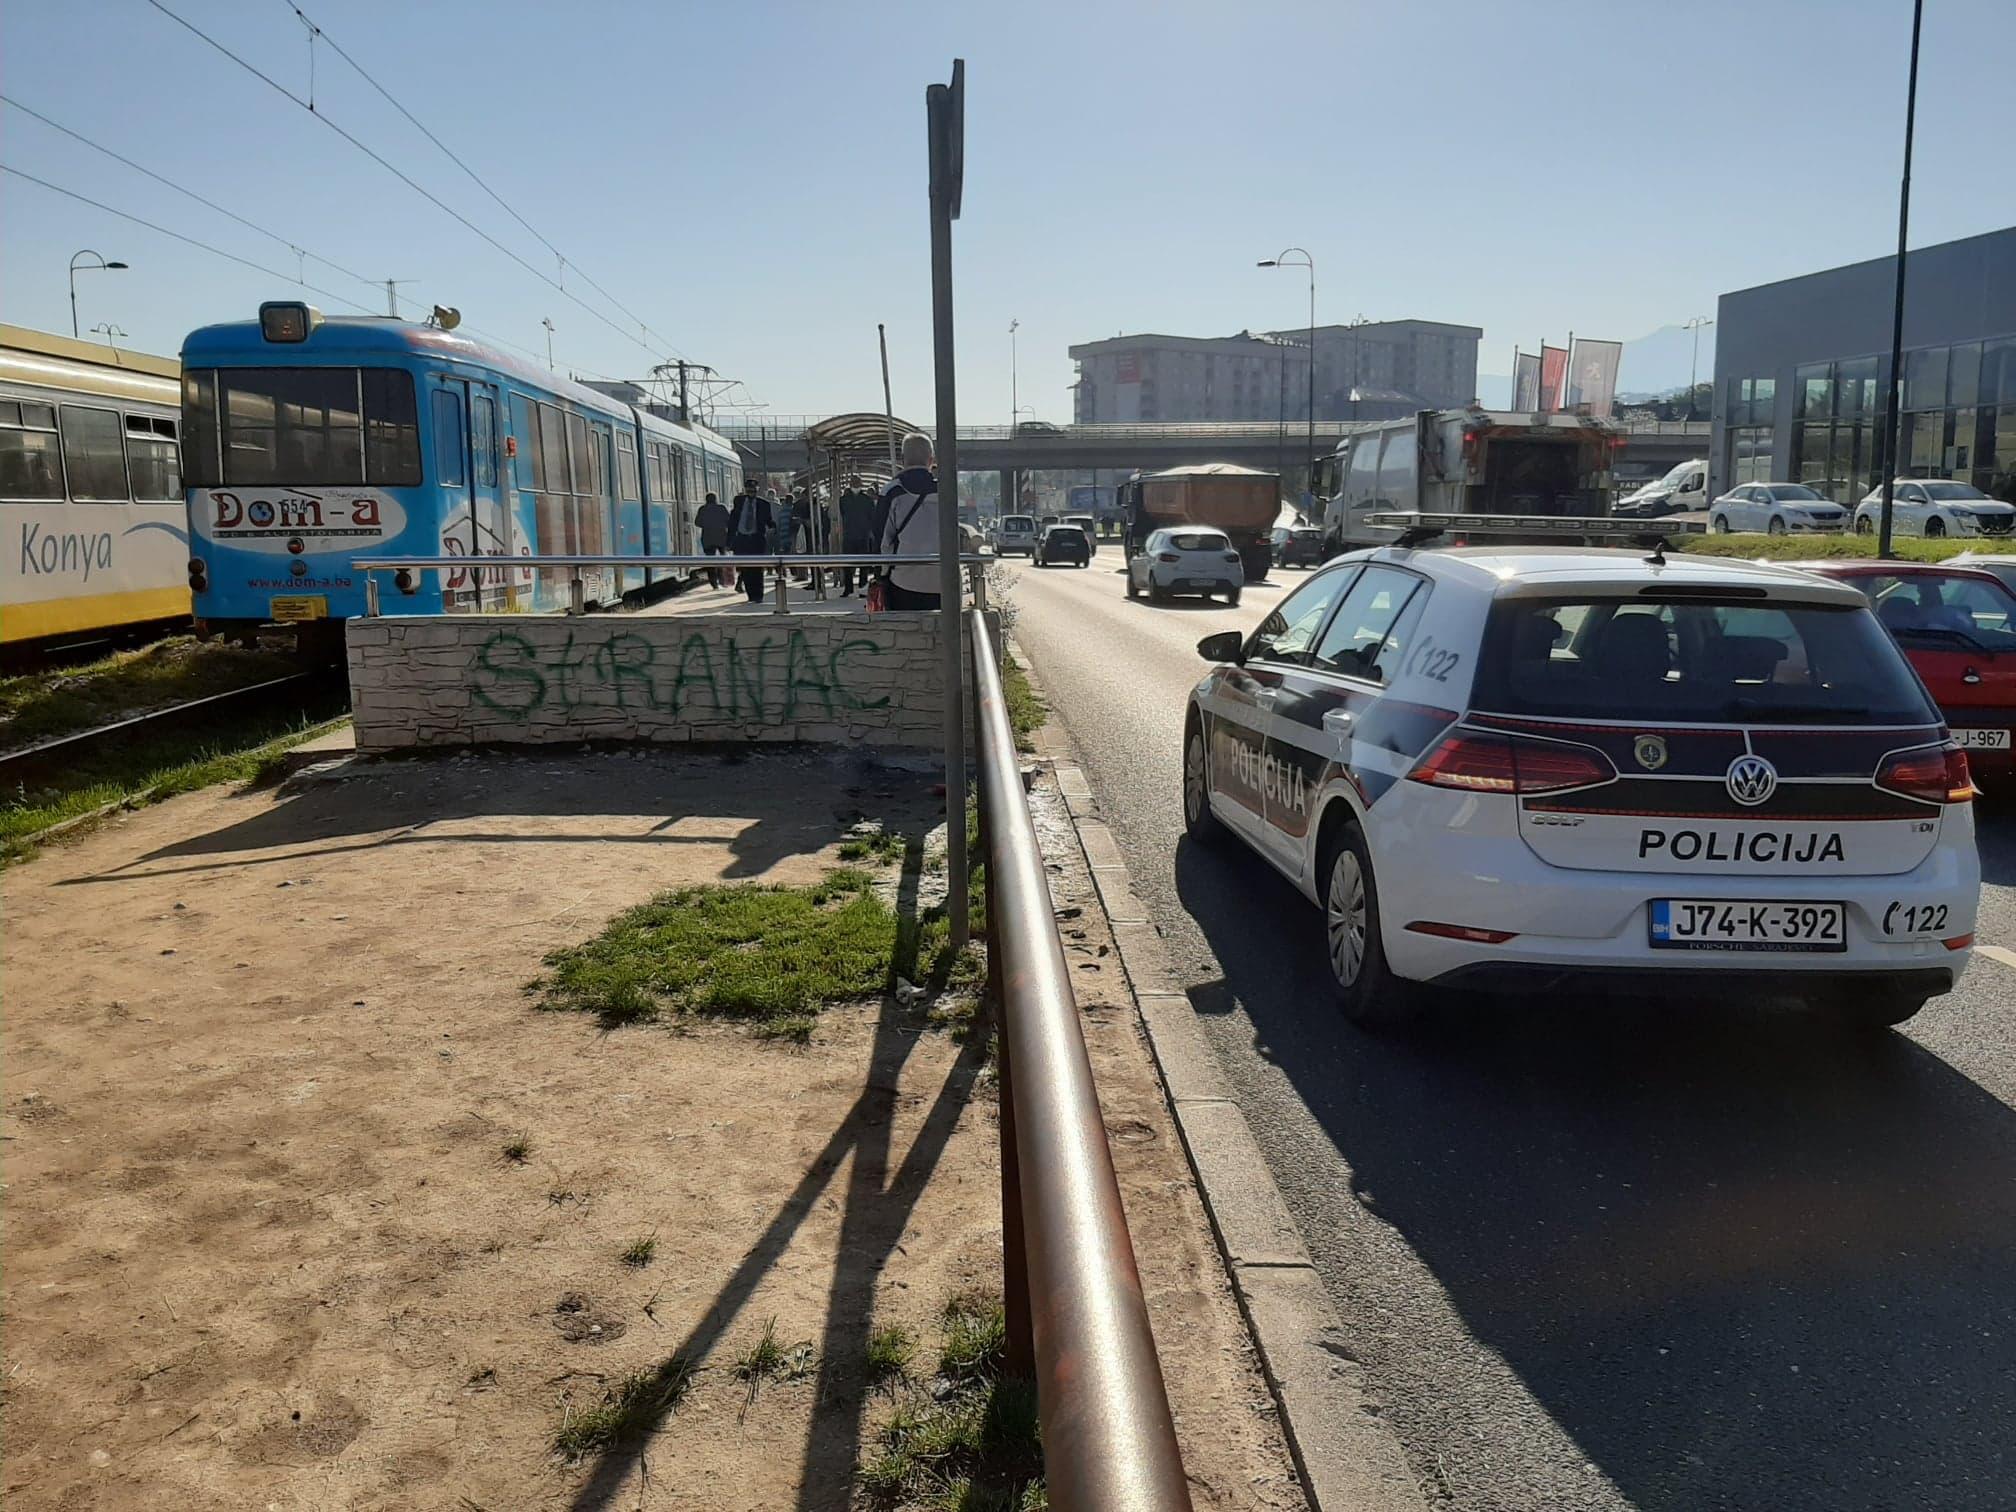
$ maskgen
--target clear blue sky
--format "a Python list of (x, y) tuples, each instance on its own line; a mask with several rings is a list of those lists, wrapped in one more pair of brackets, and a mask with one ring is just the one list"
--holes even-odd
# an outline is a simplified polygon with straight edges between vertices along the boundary
[[(1292, 242), (1317, 258), (1319, 319), (1424, 317), (1483, 326), (1482, 370), (1504, 372), (1512, 345), (1575, 332), (1628, 339), (1713, 309), (1718, 292), (1885, 253), (1894, 243), (1909, 0), (1366, 4), (866, 4), (299, 0), (304, 9), (583, 270), (693, 358), (741, 378), (777, 412), (879, 407), (874, 324), (888, 322), (898, 411), (922, 419), (932, 410), (923, 92), (961, 54), (968, 68), (966, 196), (956, 235), (962, 419), (1008, 419), (1010, 320), (1020, 318), (1020, 398), (1044, 418), (1069, 419), (1070, 343), (1140, 329), (1204, 334), (1300, 324), (1307, 309), (1303, 275), (1252, 266)], [(463, 310), (468, 325), (536, 351), (550, 316), (560, 363), (591, 374), (636, 375), (654, 358), (504, 258), (316, 121), (140, 0), (9, 0), (0, 11), (0, 85), (8, 94), (320, 255)], [(0, 320), (67, 331), (66, 262), (82, 246), (133, 266), (79, 278), (83, 325), (114, 321), (138, 348), (172, 353), (189, 327), (244, 315), (291, 286), (0, 175)], [(1937, 242), (2016, 222), (2009, 84), (2016, 29), (2013, 0), (1928, 0), (1921, 78), (1912, 242)], [(0, 159), (96, 199), (290, 273), (291, 252), (8, 109), (0, 112)], [(329, 51), (319, 50), (315, 94), (321, 109), (544, 271), (554, 259)], [(284, 0), (163, 0), (296, 93), (308, 91), (307, 35)], [(380, 309), (382, 295), (310, 260), (308, 279)]]

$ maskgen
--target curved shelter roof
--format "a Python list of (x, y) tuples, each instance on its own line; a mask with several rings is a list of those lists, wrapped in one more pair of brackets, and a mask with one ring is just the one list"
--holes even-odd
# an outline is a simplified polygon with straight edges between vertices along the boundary
[(873, 412), (854, 412), (831, 416), (817, 422), (803, 432), (802, 439), (808, 446), (848, 459), (878, 455), (886, 459), (891, 448), (891, 438), (899, 449), (902, 439), (919, 428), (900, 418)]

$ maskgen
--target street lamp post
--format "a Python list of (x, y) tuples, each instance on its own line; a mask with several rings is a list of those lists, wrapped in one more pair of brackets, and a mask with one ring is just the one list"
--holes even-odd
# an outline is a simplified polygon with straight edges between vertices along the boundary
[(1923, 0), (1914, 0), (1901, 183), (1897, 256), (1894, 287), (1889, 412), (1883, 417), (1884, 433), (1878, 456), (1883, 463), (1878, 556), (1888, 558), (1892, 552), (1894, 478), (1898, 468), (1903, 443), (1902, 416), (1904, 381), (1901, 359), (1906, 281), (1908, 223), (1913, 142)]
[(1689, 329), (1693, 334), (1693, 353), (1690, 365), (1690, 383), (1688, 391), (1688, 419), (1693, 419), (1695, 407), (1695, 399), (1698, 383), (1698, 360), (1699, 334), (1701, 329), (1714, 324), (1713, 319), (1703, 316), (1696, 316), (1683, 323), (1683, 329)]
[[(1301, 247), (1289, 247), (1274, 259), (1262, 260), (1256, 265), (1264, 268), (1302, 266), (1307, 267), (1309, 283), (1309, 313), (1308, 334), (1309, 338), (1307, 398), (1307, 434), (1308, 474), (1303, 493), (1303, 504), (1305, 512), (1312, 499), (1316, 460), (1314, 424), (1315, 340), (1315, 277), (1313, 256)], [(1290, 254), (1299, 254), (1301, 261), (1291, 261)]]
[[(69, 297), (72, 316), (73, 338), (81, 339), (77, 309), (75, 275), (77, 271), (105, 270), (110, 271), (125, 270), (130, 266), (121, 260), (106, 261), (99, 252), (89, 249), (82, 249), (71, 256), (69, 267)], [(96, 262), (80, 264), (79, 259), (86, 257), (95, 258)]]

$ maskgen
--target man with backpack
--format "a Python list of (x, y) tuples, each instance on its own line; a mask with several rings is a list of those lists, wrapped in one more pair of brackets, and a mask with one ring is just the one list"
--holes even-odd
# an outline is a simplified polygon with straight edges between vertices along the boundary
[(881, 503), (887, 522), (880, 541), (883, 552), (893, 555), (929, 555), (931, 562), (896, 566), (887, 571), (886, 604), (890, 610), (934, 610), (942, 607), (939, 589), (939, 505), (937, 480), (932, 470), (933, 452), (930, 439), (913, 433), (902, 442), (903, 469), (882, 492)]
[[(730, 512), (728, 542), (730, 551), (740, 557), (771, 554), (771, 540), (775, 522), (771, 503), (759, 493), (755, 480), (749, 479), (734, 501)], [(760, 569), (744, 568), (739, 573), (741, 587), (751, 603), (761, 602), (763, 595), (763, 574)]]

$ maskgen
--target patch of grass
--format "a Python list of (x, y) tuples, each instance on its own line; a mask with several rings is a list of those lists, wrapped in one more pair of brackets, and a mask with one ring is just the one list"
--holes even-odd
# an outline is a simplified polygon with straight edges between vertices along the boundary
[(569, 1410), (553, 1442), (554, 1451), (571, 1464), (600, 1449), (626, 1447), (642, 1439), (673, 1411), (690, 1387), (697, 1368), (682, 1355), (673, 1355), (652, 1369), (631, 1374), (609, 1389), (599, 1405), (576, 1412)]
[(939, 1359), (939, 1373), (954, 1381), (970, 1381), (996, 1374), (1005, 1353), (1005, 1312), (1000, 1298), (977, 1293), (960, 1293), (946, 1302), (941, 1315), (943, 1342)]
[(0, 799), (0, 865), (33, 856), (38, 835), (51, 827), (119, 803), (137, 808), (183, 793), (223, 783), (263, 785), (279, 775), (287, 750), (341, 725), (341, 720), (312, 721), (301, 716), (269, 713), (221, 720), (207, 729), (143, 737), (82, 753), (67, 767), (60, 779), (20, 788)]
[(917, 921), (902, 919), (875, 891), (868, 873), (844, 867), (813, 886), (708, 886), (668, 892), (615, 918), (598, 937), (546, 957), (547, 973), (530, 984), (541, 1008), (593, 1012), (610, 1026), (657, 1020), (669, 1012), (744, 1019), (761, 1036), (804, 1042), (810, 1035), (818, 1009), (827, 1004), (873, 998), (890, 989), (895, 975), (911, 976), (919, 959), (949, 978), (955, 965), (946, 946), (947, 925), (938, 910)]
[(1034, 751), (1033, 733), (1046, 721), (1049, 712), (1047, 703), (1036, 691), (1021, 665), (1010, 656), (1001, 666), (1001, 680), (1004, 699), (1018, 750), (1026, 753)]
[(621, 1251), (619, 1257), (622, 1264), (629, 1267), (639, 1269), (649, 1266), (655, 1258), (656, 1240), (655, 1233), (634, 1240)]
[(944, 1338), (939, 1362), (945, 1381), (930, 1396), (919, 1389), (891, 1416), (874, 1455), (857, 1470), (856, 1481), (870, 1501), (881, 1506), (983, 1512), (1039, 1512), (1048, 1505), (1043, 1483), (1037, 1398), (1032, 1383), (997, 1378), (1002, 1327), (999, 1299), (967, 1293), (948, 1302), (941, 1320)]
[(735, 1377), (745, 1383), (747, 1391), (742, 1411), (745, 1415), (754, 1402), (760, 1387), (764, 1381), (790, 1382), (803, 1379), (811, 1374), (816, 1362), (816, 1352), (808, 1340), (789, 1346), (779, 1344), (776, 1337), (776, 1320), (774, 1316), (767, 1321), (759, 1341), (735, 1361), (734, 1370)]
[(521, 1131), (511, 1135), (503, 1145), (500, 1152), (504, 1159), (513, 1163), (525, 1163), (533, 1146), (528, 1133)]
[(8, 749), (90, 729), (128, 716), (294, 674), (301, 669), (292, 658), (278, 651), (250, 650), (221, 642), (198, 642), (192, 635), (173, 636), (140, 649), (119, 652), (87, 664), (44, 669), (0, 678), (0, 749)]
[[(1773, 536), (1757, 533), (1689, 537), (1675, 544), (1689, 554), (1780, 561), (1868, 558), (1877, 557), (1877, 537), (1850, 534), (1811, 536)], [(1978, 541), (1951, 538), (1933, 539), (1895, 537), (1893, 541), (1893, 558), (1921, 562), (1938, 562), (1980, 545)]]
[(909, 845), (907, 838), (895, 832), (879, 828), (857, 834), (845, 841), (839, 849), (839, 858), (844, 862), (872, 861), (880, 865), (898, 864), (905, 858)]
[(899, 1325), (890, 1325), (875, 1331), (869, 1339), (864, 1360), (866, 1375), (871, 1385), (907, 1378), (916, 1348), (916, 1341), (909, 1331)]

